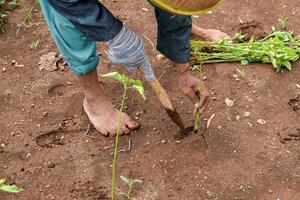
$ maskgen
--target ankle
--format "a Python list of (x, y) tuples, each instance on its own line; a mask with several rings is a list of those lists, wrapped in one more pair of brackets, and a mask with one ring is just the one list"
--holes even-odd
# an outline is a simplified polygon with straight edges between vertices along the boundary
[(102, 93), (98, 92), (85, 92), (85, 100), (89, 105), (98, 104), (102, 102), (108, 101), (107, 100), (106, 96)]

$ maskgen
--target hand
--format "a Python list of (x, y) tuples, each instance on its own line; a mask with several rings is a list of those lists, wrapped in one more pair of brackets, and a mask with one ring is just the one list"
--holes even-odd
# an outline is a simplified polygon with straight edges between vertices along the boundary
[(221, 31), (214, 29), (209, 29), (205, 30), (205, 31), (202, 36), (202, 39), (209, 41), (219, 41), (225, 38), (229, 38), (229, 36), (225, 33)]
[[(191, 75), (190, 72), (187, 71), (179, 75), (179, 86), (183, 93), (184, 94), (199, 108), (203, 111), (205, 110), (208, 104), (209, 100), (209, 92), (207, 88), (203, 85), (202, 91), (200, 91), (200, 80)], [(201, 96), (201, 99), (199, 99), (199, 96)]]
[(229, 38), (229, 36), (225, 33), (221, 31), (214, 29), (204, 29), (193, 24), (192, 27), (192, 36), (193, 36), (201, 40), (212, 41), (219, 41), (225, 38)]

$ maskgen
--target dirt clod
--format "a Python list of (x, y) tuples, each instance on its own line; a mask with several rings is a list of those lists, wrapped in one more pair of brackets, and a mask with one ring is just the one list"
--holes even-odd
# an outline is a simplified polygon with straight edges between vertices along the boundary
[(295, 111), (298, 111), (300, 108), (300, 94), (295, 97), (296, 98), (290, 99), (289, 103), (288, 103), (291, 108)]

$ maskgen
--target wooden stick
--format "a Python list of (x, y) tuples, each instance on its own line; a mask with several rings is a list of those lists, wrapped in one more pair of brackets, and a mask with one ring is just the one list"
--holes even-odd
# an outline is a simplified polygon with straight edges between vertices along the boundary
[(157, 79), (153, 79), (155, 80), (148, 81), (154, 91), (165, 108), (170, 110), (175, 111), (175, 110), (166, 92), (162, 86)]

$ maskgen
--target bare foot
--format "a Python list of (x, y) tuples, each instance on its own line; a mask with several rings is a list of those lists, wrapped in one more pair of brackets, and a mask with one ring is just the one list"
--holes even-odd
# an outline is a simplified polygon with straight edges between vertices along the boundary
[(218, 30), (214, 29), (203, 29), (195, 25), (192, 25), (192, 36), (193, 36), (199, 39), (207, 41), (219, 41), (225, 38), (229, 38), (227, 34)]
[[(108, 100), (104, 99), (100, 97), (101, 98), (95, 98), (91, 100), (87, 100), (87, 98), (85, 98), (83, 103), (83, 107), (91, 123), (93, 124), (97, 131), (106, 136), (115, 136), (117, 132), (119, 121), (119, 111), (113, 107), (112, 103)], [(126, 113), (122, 113), (122, 116), (120, 135), (126, 134), (130, 134), (130, 130), (135, 129), (139, 127), (139, 124), (131, 119)]]

